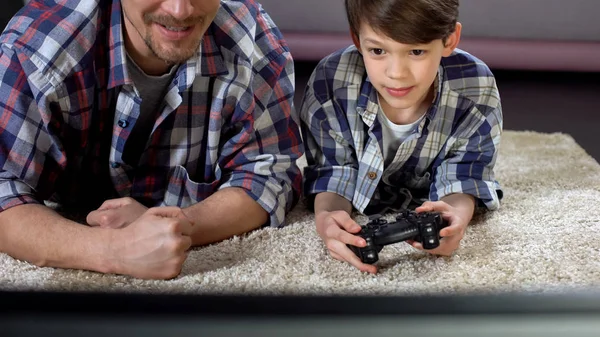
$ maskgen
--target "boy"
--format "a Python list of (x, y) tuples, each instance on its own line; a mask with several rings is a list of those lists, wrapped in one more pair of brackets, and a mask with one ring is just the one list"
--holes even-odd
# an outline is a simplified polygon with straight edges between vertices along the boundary
[[(310, 208), (314, 206), (317, 231), (334, 258), (348, 262), (360, 270), (375, 274), (377, 266), (365, 264), (347, 248), (347, 244), (363, 247), (367, 244), (356, 234), (361, 228), (350, 216), (353, 208), (365, 214), (378, 214), (416, 207), (416, 212), (439, 211), (450, 225), (439, 233), (443, 237), (438, 248), (428, 251), (433, 254), (448, 255), (457, 249), (476, 207), (498, 208), (502, 193), (493, 172), (502, 130), (502, 119), (500, 99), (493, 75), (484, 63), (471, 55), (456, 48), (460, 40), (461, 24), (457, 22), (459, 0), (346, 0), (346, 8), (354, 45), (330, 55), (320, 62), (309, 80), (301, 108), (301, 125), (306, 148), (308, 166), (305, 170), (304, 191)], [(415, 248), (423, 249), (419, 242), (408, 242)]]

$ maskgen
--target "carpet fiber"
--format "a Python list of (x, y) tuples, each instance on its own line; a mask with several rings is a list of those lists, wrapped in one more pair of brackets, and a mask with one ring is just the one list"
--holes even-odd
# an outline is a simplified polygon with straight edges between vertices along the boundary
[(290, 225), (282, 229), (263, 229), (210, 246), (193, 249), (179, 277), (166, 281), (149, 281), (91, 272), (37, 267), (0, 253), (0, 290), (117, 291), (159, 293), (234, 294), (240, 292), (258, 294), (354, 294), (358, 295), (468, 293), (517, 291), (536, 292), (552, 292), (597, 287), (600, 283), (600, 167), (569, 135), (504, 131), (496, 172), (505, 194), (499, 211), (477, 216), (470, 226), (459, 250), (451, 257), (435, 257), (416, 250), (404, 243), (386, 246), (380, 254), (378, 275), (363, 274), (346, 264), (330, 258), (315, 231), (312, 216), (300, 204), (289, 216)]

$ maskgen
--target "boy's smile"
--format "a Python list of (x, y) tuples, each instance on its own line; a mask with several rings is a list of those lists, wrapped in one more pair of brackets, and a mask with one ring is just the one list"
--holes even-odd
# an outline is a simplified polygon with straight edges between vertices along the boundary
[(396, 88), (386, 88), (386, 90), (391, 96), (398, 97), (403, 97), (407, 95), (411, 92), (414, 87), (415, 86), (410, 86), (412, 87)]
[(417, 120), (428, 108), (432, 100), (433, 83), (438, 73), (441, 58), (451, 54), (455, 46), (453, 42), (460, 33), (460, 24), (448, 40), (445, 47), (441, 39), (425, 44), (403, 44), (373, 30), (369, 24), (363, 22), (360, 26), (359, 37), (357, 46), (362, 55), (369, 79), (379, 94), (379, 102), (388, 119), (396, 124), (408, 124)]

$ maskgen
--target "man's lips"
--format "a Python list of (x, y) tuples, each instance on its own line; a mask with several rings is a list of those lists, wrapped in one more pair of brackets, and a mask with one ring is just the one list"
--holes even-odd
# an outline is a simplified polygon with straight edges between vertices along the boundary
[(193, 31), (194, 26), (185, 26), (187, 27), (179, 26), (168, 26), (157, 23), (154, 24), (158, 29), (162, 35), (169, 39), (174, 40), (178, 40), (183, 39), (189, 36)]
[(407, 95), (414, 87), (415, 86), (410, 86), (412, 87), (396, 88), (392, 88), (386, 87), (385, 89), (388, 93), (390, 95), (394, 97), (402, 97)]

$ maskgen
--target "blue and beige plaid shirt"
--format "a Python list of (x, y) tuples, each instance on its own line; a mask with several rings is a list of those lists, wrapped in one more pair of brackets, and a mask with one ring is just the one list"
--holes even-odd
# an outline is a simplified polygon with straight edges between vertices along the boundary
[(368, 79), (362, 57), (353, 45), (352, 46), (332, 54), (321, 61), (313, 72), (306, 89), (300, 114), (308, 164), (304, 172), (304, 194), (309, 197), (322, 192), (333, 192), (349, 200), (358, 211), (368, 214), (408, 208), (426, 200), (438, 200), (449, 194), (462, 193), (473, 195), (481, 205), (493, 210), (498, 208), (502, 192), (493, 171), (502, 132), (502, 117), (500, 99), (493, 75), (484, 63), (464, 51), (456, 50), (451, 56), (442, 59), (435, 84), (435, 100), (416, 130), (400, 145), (392, 163), (384, 168), (382, 127), (377, 116), (379, 109), (377, 91)]
[(242, 188), (270, 214), (270, 225), (277, 226), (284, 224), (285, 213), (297, 200), (301, 186), (301, 175), (295, 161), (303, 152), (300, 135), (293, 111), (294, 71), (289, 50), (277, 28), (259, 4), (253, 1), (223, 1), (215, 19), (205, 35), (198, 54), (179, 67), (166, 93), (164, 109), (158, 111), (148, 139), (143, 139), (139, 153), (123, 157), (125, 146), (140, 114), (140, 98), (127, 71), (120, 0), (77, 1), (66, 0), (60, 2), (32, 1), (14, 17), (0, 37), (0, 211), (19, 204), (54, 200), (67, 204), (83, 204), (86, 199), (97, 206), (104, 198), (130, 196), (149, 206), (172, 205), (185, 207), (204, 199), (219, 189), (232, 186)]

